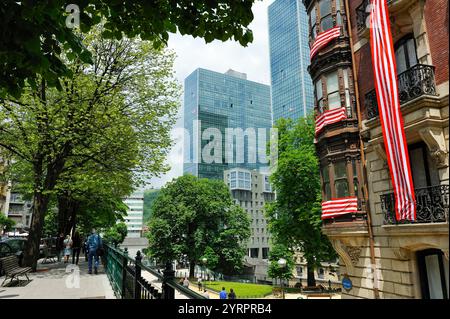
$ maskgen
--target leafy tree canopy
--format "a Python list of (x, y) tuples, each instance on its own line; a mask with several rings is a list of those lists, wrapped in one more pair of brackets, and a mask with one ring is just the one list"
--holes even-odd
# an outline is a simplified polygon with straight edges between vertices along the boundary
[(0, 66), (0, 97), (8, 93), (18, 98), (27, 82), (32, 86), (36, 86), (37, 79), (41, 76), (52, 86), (61, 88), (60, 77), (70, 75), (72, 71), (62, 56), (67, 56), (70, 61), (79, 59), (86, 63), (93, 63), (93, 52), (85, 46), (81, 38), (72, 27), (77, 21), (66, 11), (68, 3), (79, 6), (79, 29), (85, 34), (94, 26), (104, 21), (104, 27), (101, 37), (120, 40), (124, 36), (131, 38), (139, 36), (144, 40), (150, 40), (156, 48), (167, 43), (170, 33), (178, 32), (204, 38), (207, 43), (216, 39), (224, 41), (232, 39), (245, 46), (254, 39), (248, 26), (253, 19), (251, 8), (255, 0), (221, 0), (217, 1), (201, 0), (167, 0), (157, 1), (137, 0), (129, 1), (73, 0), (69, 2), (61, 0), (22, 1), (4, 0), (0, 4)]
[(189, 175), (185, 175), (174, 180), (162, 189), (154, 204), (154, 211), (149, 223), (149, 255), (161, 262), (176, 260), (182, 260), (186, 255), (190, 265), (190, 276), (194, 276), (194, 266), (201, 262), (202, 257), (208, 254), (211, 258), (209, 266), (217, 265), (213, 270), (225, 273), (232, 273), (241, 269), (246, 250), (245, 244), (250, 235), (250, 222), (246, 213), (238, 206), (234, 204), (227, 186), (221, 181), (202, 179)]
[[(277, 124), (279, 135), (279, 151), (277, 168), (271, 178), (277, 197), (275, 201), (267, 205), (267, 214), (270, 230), (274, 235), (276, 242), (291, 249), (300, 248), (308, 264), (308, 268), (314, 269), (320, 262), (334, 258), (334, 251), (328, 239), (321, 231), (321, 189), (318, 159), (316, 155), (314, 143), (314, 123), (313, 116), (306, 118), (301, 118), (296, 121), (281, 119)], [(309, 278), (310, 272), (308, 272), (308, 281), (315, 278)]]
[[(293, 253), (287, 246), (280, 244), (275, 244), (272, 248), (269, 254), (269, 262), (268, 275), (272, 278), (276, 278), (289, 279), (293, 277), (293, 272), (295, 264), (293, 257)], [(277, 262), (281, 259), (286, 260), (286, 266), (282, 268)]]
[(108, 242), (112, 243), (115, 247), (116, 246), (122, 243), (127, 235), (127, 227), (125, 223), (121, 222), (116, 224), (112, 227), (106, 230), (104, 234), (104, 239)]

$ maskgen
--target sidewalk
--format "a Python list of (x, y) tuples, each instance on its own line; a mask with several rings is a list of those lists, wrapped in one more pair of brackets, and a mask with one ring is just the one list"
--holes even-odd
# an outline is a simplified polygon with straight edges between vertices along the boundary
[[(13, 281), (13, 286), (8, 287), (10, 279), (5, 282), (6, 287), (0, 287), (0, 299), (116, 299), (113, 291), (103, 267), (99, 266), (99, 273), (90, 275), (88, 272), (87, 262), (84, 261), (84, 257), (80, 257), (79, 266), (79, 273), (70, 269), (74, 265), (61, 263), (42, 264), (38, 261), (38, 267), (37, 272), (28, 274), (31, 281), (27, 282), (26, 277), (20, 276), (20, 283)], [(0, 277), (2, 283), (5, 277)]]

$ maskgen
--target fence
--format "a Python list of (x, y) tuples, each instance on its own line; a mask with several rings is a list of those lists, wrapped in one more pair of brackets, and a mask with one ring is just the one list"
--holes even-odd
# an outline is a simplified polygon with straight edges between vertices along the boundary
[[(175, 299), (175, 290), (191, 299), (205, 299), (205, 297), (177, 283), (175, 278), (171, 263), (168, 263), (162, 273), (158, 270), (150, 266), (142, 264), (142, 256), (139, 250), (134, 258), (128, 256), (127, 250), (123, 251), (109, 245), (105, 244), (105, 257), (106, 272), (116, 296), (122, 299)], [(158, 279), (162, 284), (161, 290), (142, 277), (142, 270), (147, 271)]]

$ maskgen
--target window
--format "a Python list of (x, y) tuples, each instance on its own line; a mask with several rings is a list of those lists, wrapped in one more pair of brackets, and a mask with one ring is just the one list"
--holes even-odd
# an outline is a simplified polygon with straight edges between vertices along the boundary
[(259, 252), (259, 248), (251, 248), (250, 251), (250, 257), (253, 258), (258, 258)]
[(339, 198), (349, 196), (348, 182), (347, 178), (346, 163), (345, 161), (340, 161), (342, 162), (337, 162), (334, 166), (334, 173), (335, 183), (334, 181), (335, 187), (336, 197)]
[(268, 259), (269, 255), (269, 249), (268, 247), (264, 247), (263, 249), (262, 247), (262, 259)]
[(315, 84), (315, 91), (317, 103), (318, 108), (320, 113), (323, 113), (324, 109), (323, 108), (323, 94), (322, 81), (320, 78)]
[(319, 2), (320, 22), (320, 28), (322, 32), (331, 29), (333, 26), (333, 19), (331, 9), (331, 5), (332, 1), (330, 0), (322, 0)]
[(314, 6), (309, 15), (310, 19), (310, 27), (311, 37), (313, 40), (315, 39), (317, 34), (316, 17), (316, 8), (315, 10)]
[(417, 252), (417, 258), (422, 294), (422, 299), (448, 299), (449, 281), (449, 270), (448, 262), (443, 257), (442, 251), (437, 249), (429, 249)]
[(397, 74), (404, 72), (412, 67), (418, 63), (416, 51), (415, 41), (413, 35), (409, 34), (398, 41), (395, 45), (395, 53), (397, 68)]
[(359, 197), (359, 185), (357, 169), (356, 164), (356, 160), (354, 159), (352, 159), (352, 166), (353, 176), (354, 192), (356, 197)]
[(328, 108), (329, 110), (341, 107), (340, 97), (339, 90), (338, 72), (334, 71), (326, 75), (327, 94)]
[(329, 168), (330, 167), (326, 166), (322, 168), (322, 174), (323, 186), (323, 190), (324, 200), (326, 201), (331, 199), (331, 191), (329, 173)]

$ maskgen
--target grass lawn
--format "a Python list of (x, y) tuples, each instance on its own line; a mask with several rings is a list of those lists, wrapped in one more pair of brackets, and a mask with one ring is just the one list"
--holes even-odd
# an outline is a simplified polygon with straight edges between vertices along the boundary
[(272, 286), (268, 285), (255, 284), (249, 283), (230, 282), (220, 281), (207, 281), (203, 283), (207, 286), (206, 287), (212, 290), (219, 292), (222, 290), (222, 287), (225, 287), (228, 295), (230, 288), (232, 288), (236, 294), (237, 298), (262, 297), (272, 294)]

